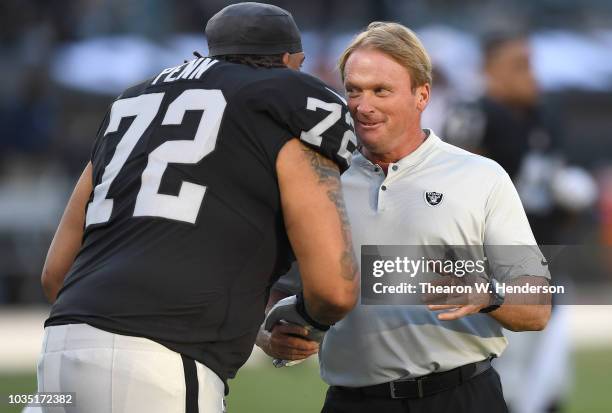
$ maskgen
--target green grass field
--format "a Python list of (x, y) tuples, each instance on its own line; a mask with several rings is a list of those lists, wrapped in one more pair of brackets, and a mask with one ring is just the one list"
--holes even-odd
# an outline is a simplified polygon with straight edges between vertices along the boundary
[[(233, 413), (274, 413), (278, 412), (307, 413), (320, 411), (326, 387), (318, 377), (317, 366), (313, 363), (306, 364), (284, 369), (275, 369), (271, 365), (259, 368), (243, 369), (235, 380), (230, 383), (232, 391), (228, 399), (228, 412)], [(574, 380), (575, 388), (569, 396), (565, 413), (612, 413), (612, 349), (583, 351), (575, 354), (576, 375)], [(4, 398), (11, 393), (32, 393), (35, 389), (35, 377), (31, 375), (0, 375), (0, 394)], [(4, 399), (0, 404), (0, 412), (5, 413), (21, 412), (21, 407), (9, 407)]]

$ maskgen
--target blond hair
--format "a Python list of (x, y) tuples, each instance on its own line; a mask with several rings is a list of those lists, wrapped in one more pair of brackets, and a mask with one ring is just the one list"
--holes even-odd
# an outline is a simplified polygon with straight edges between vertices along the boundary
[(347, 60), (354, 51), (360, 48), (370, 48), (375, 49), (386, 54), (408, 70), (412, 82), (411, 87), (414, 89), (427, 83), (432, 84), (432, 64), (430, 58), (421, 42), (414, 32), (401, 24), (389, 22), (373, 22), (368, 25), (367, 29), (356, 35), (339, 59), (338, 66), (344, 82), (344, 71)]

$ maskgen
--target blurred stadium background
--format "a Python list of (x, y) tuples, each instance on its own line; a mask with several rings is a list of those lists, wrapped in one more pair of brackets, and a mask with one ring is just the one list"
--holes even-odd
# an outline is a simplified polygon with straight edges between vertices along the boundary
[[(207, 53), (203, 31), (206, 20), (230, 1), (216, 0), (4, 0), (0, 1), (0, 319), (0, 412), (21, 411), (5, 403), (7, 393), (35, 391), (35, 369), (44, 320), (48, 312), (38, 280), (45, 254), (72, 187), (87, 160), (94, 135), (109, 104), (125, 87), (191, 57), (192, 50)], [(301, 29), (307, 58), (303, 69), (341, 90), (335, 60), (353, 34), (373, 20), (396, 20), (418, 32), (432, 56), (436, 72), (432, 104), (427, 112), (423, 127), (432, 127), (441, 135), (455, 103), (477, 99), (483, 93), (481, 37), (492, 30), (521, 30), (528, 33), (532, 50), (533, 70), (542, 92), (541, 99), (555, 114), (561, 133), (559, 150), (566, 162), (586, 172), (594, 184), (595, 194), (579, 208), (563, 215), (563, 239), (555, 240), (568, 244), (612, 245), (612, 2), (608, 0), (471, 0), (349, 1), (333, 0), (287, 1), (270, 1), (291, 11)], [(540, 333), (527, 333), (515, 347), (526, 346), (504, 384), (509, 397), (529, 396), (525, 406), (536, 406), (540, 398), (549, 397), (565, 412), (612, 412), (612, 306), (557, 306), (557, 334), (543, 339)], [(229, 406), (231, 412), (318, 412), (325, 387), (319, 379), (314, 361), (291, 369), (274, 370), (265, 356), (257, 351), (233, 383)], [(609, 290), (612, 278), (600, 279), (595, 288)], [(603, 255), (604, 268), (610, 269), (612, 261)], [(589, 288), (577, 289), (588, 300)], [(558, 379), (552, 383), (546, 371)]]

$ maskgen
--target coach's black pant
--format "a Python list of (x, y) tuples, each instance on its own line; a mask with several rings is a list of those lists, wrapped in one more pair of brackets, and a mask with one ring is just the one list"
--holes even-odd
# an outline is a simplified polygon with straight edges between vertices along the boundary
[(507, 413), (508, 411), (504, 400), (499, 375), (491, 368), (486, 371), (455, 387), (448, 390), (418, 399), (397, 399), (377, 397), (368, 397), (353, 391), (346, 391), (333, 387), (328, 390), (322, 413), (471, 413)]

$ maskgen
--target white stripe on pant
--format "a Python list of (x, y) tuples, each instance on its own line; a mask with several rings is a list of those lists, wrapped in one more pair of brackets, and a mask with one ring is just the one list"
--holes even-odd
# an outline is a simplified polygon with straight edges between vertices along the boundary
[[(38, 364), (38, 392), (74, 392), (76, 401), (74, 406), (43, 408), (44, 413), (133, 413), (185, 413), (186, 398), (184, 370), (181, 355), (149, 339), (114, 334), (83, 324), (45, 327), (42, 351)], [(222, 413), (224, 384), (216, 374), (201, 363), (196, 362), (198, 382), (198, 399), (199, 411), (203, 413)]]

